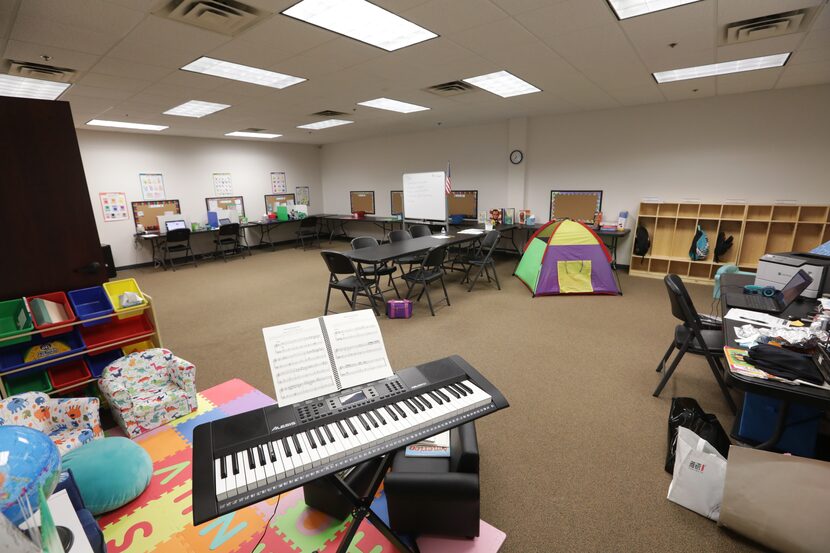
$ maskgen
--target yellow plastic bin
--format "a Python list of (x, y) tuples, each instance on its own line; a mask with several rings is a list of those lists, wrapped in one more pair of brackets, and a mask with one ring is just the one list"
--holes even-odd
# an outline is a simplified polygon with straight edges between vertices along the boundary
[[(146, 299), (140, 289), (135, 279), (131, 278), (105, 282), (103, 286), (112, 304), (113, 308), (119, 319), (123, 319), (140, 315), (143, 311), (142, 306), (146, 306)], [(141, 306), (121, 307), (119, 296), (125, 292), (134, 292), (145, 302)]]

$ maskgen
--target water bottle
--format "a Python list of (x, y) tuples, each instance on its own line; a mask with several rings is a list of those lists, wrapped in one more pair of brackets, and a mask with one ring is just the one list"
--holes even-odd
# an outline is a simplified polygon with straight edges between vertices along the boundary
[(441, 233), (442, 235), (446, 235), (446, 227), (442, 227)]

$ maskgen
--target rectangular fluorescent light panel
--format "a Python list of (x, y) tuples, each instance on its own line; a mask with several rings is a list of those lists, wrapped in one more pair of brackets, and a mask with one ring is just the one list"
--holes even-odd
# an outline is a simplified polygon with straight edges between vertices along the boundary
[(163, 112), (164, 114), (185, 117), (200, 118), (225, 109), (231, 105), (194, 100), (192, 100)]
[(318, 130), (337, 126), (350, 124), (354, 121), (332, 119), (321, 121), (314, 123), (298, 126), (297, 128), (314, 130)]
[(120, 128), (137, 130), (160, 131), (169, 128), (169, 126), (135, 123), (129, 122), (115, 121), (92, 119), (85, 124), (92, 126), (96, 126)]
[(655, 80), (660, 84), (690, 79), (701, 78), (770, 68), (781, 67), (786, 63), (791, 53), (780, 54), (712, 64), (658, 72), (653, 73)]
[(387, 51), (392, 51), (437, 37), (438, 35), (365, 0), (303, 0), (282, 12), (286, 15), (383, 49)]
[(532, 93), (540, 92), (540, 89), (522, 80), (506, 71), (499, 71), (490, 74), (464, 79), (463, 81), (505, 98)]
[(0, 75), (0, 96), (4, 96), (35, 99), (52, 100), (57, 99), (71, 84), (9, 75)]
[(357, 103), (360, 105), (374, 108), (402, 113), (408, 113), (429, 110), (430, 108), (391, 99), (385, 98), (378, 98), (376, 99)]
[(701, 0), (608, 0), (618, 19), (622, 20), (650, 13), (664, 10), (687, 4), (696, 2)]
[(182, 70), (205, 74), (219, 77), (278, 89), (282, 89), (302, 82), (306, 79), (225, 61), (207, 57), (202, 57), (187, 65), (183, 66)]
[(276, 134), (256, 132), (235, 131), (233, 132), (225, 133), (225, 136), (234, 137), (256, 138), (265, 139), (271, 139), (283, 136), (280, 134)]

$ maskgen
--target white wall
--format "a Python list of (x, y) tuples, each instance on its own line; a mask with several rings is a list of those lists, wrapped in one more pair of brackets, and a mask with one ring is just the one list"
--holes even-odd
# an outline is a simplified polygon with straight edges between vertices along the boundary
[[(207, 222), (205, 198), (214, 196), (212, 173), (231, 173), (234, 195), (243, 195), (247, 217), (258, 219), (265, 211), (264, 194), (270, 193), (270, 171), (285, 171), (289, 193), (297, 186), (310, 186), (311, 212), (322, 212), (322, 192), (320, 174), (320, 149), (316, 146), (255, 141), (206, 139), (78, 130), (78, 140), (101, 242), (112, 246), (116, 266), (125, 266), (150, 261), (149, 244), (138, 244), (134, 238), (135, 227), (131, 212), (128, 221), (103, 222), (99, 192), (126, 192), (128, 202), (142, 200), (138, 173), (163, 173), (167, 199), (179, 199), (183, 215), (192, 221)], [(193, 243), (197, 251), (209, 251), (213, 246), (209, 235), (194, 236)]]
[[(830, 203), (830, 86), (816, 86), (581, 113), (529, 118), (525, 140), (525, 205), (507, 205), (508, 155), (518, 138), (510, 136), (508, 122), (385, 137), (323, 146), (322, 171), (324, 199), (327, 211), (348, 212), (348, 190), (375, 189), (378, 195), (378, 214), (389, 214), (388, 190), (399, 188), (401, 173), (417, 170), (442, 170), (451, 159), (454, 189), (479, 189), (479, 210), (500, 207), (530, 208), (542, 222), (548, 218), (550, 189), (604, 189), (603, 211), (607, 217), (615, 217), (620, 210), (629, 210), (632, 218), (642, 197), (655, 196), (669, 201), (690, 198), (716, 202), (739, 197), (751, 202), (794, 200), (804, 203)], [(629, 241), (620, 245), (620, 262), (628, 262)]]

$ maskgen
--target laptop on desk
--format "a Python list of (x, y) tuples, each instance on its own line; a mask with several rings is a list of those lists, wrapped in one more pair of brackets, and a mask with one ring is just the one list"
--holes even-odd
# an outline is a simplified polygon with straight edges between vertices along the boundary
[(186, 222), (183, 220), (174, 220), (170, 221), (165, 222), (166, 231), (169, 232), (172, 230), (183, 229), (187, 228)]
[(223, 226), (230, 224), (231, 224), (231, 222), (229, 218), (222, 218), (218, 220), (218, 222), (220, 227)]
[(726, 302), (731, 307), (739, 308), (769, 313), (780, 313), (786, 309), (813, 281), (809, 274), (802, 270), (799, 270), (784, 287), (781, 291), (770, 297), (763, 296), (758, 294), (726, 293)]

